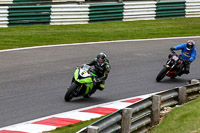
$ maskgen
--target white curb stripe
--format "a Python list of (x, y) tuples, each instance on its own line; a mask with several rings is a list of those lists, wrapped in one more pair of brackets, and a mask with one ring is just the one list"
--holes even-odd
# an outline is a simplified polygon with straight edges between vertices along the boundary
[(132, 103), (128, 103), (117, 101), (119, 102), (116, 102), (115, 104), (105, 105), (100, 107), (113, 108), (120, 110), (118, 109), (122, 109), (128, 106), (134, 104)]
[(42, 125), (32, 124), (21, 124), (19, 125), (13, 126), (9, 128), (3, 130), (13, 131), (17, 131), (31, 133), (41, 133), (43, 131), (48, 131), (53, 130), (56, 128), (53, 126)]
[(98, 114), (83, 112), (75, 111), (73, 112), (68, 112), (61, 114), (56, 115), (56, 117), (64, 118), (68, 118), (75, 119), (83, 121), (89, 120), (95, 118), (101, 117), (103, 115)]

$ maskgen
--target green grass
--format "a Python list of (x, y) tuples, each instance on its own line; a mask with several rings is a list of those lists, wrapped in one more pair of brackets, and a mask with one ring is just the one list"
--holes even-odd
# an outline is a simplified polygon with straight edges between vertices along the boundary
[(195, 100), (188, 103), (184, 104), (184, 106), (179, 107), (175, 108), (170, 112), (168, 113), (160, 125), (159, 125), (152, 130), (151, 133), (200, 133), (200, 96), (199, 98)]
[(91, 42), (102, 41), (117, 40), (140, 39), (152, 38), (169, 37), (189, 36), (193, 36), (200, 35), (200, 18), (178, 18), (174, 19), (166, 19), (154, 20), (142, 21), (120, 22), (97, 23), (78, 25), (62, 25), (56, 26), (50, 25), (28, 26), (21, 26), (5, 28), (0, 28), (0, 50), (5, 49), (25, 47), (46, 45), (63, 44), (83, 42)]

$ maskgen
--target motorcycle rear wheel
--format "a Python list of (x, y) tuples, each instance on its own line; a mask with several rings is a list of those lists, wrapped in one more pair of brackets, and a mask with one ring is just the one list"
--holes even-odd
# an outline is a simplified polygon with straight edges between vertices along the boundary
[(159, 73), (156, 78), (156, 81), (159, 82), (165, 77), (167, 70), (167, 68), (165, 66)]
[(66, 93), (64, 98), (66, 102), (70, 101), (73, 97), (73, 91), (79, 86), (74, 82), (73, 82), (68, 89)]

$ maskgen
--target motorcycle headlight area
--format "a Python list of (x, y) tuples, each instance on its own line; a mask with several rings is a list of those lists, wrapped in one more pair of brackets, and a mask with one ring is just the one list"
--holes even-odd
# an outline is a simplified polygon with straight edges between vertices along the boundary
[(179, 57), (177, 56), (173, 56), (172, 58), (174, 61), (178, 61)]
[(85, 78), (86, 77), (88, 77), (92, 75), (90, 74), (86, 71), (82, 69), (80, 69), (79, 74), (81, 76)]
[(176, 61), (172, 59), (167, 61), (167, 65), (171, 65), (170, 66), (174, 64), (175, 62)]

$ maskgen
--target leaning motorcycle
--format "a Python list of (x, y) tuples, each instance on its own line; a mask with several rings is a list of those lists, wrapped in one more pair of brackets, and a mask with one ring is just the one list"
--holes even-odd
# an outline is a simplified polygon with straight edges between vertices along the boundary
[(171, 77), (169, 78), (173, 79), (178, 76), (181, 76), (183, 72), (184, 64), (184, 60), (181, 56), (181, 55), (176, 54), (174, 51), (170, 51), (173, 53), (169, 55), (169, 59), (168, 60), (161, 71), (159, 73), (156, 78), (156, 81), (159, 82), (166, 76)]
[(96, 90), (95, 86), (95, 82), (93, 82), (93, 79), (97, 77), (96, 73), (95, 75), (95, 71), (94, 67), (84, 64), (78, 67), (77, 67), (74, 73), (74, 78), (73, 76), (71, 84), (67, 90), (67, 91), (64, 98), (66, 100), (64, 101), (69, 101), (74, 97), (79, 97), (83, 96), (85, 98), (89, 98)]

